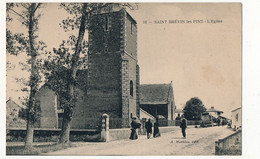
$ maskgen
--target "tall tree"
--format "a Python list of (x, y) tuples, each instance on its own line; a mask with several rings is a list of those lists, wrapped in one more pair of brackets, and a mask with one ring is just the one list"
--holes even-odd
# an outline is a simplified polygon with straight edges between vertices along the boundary
[(6, 7), (7, 15), (7, 22), (11, 21), (14, 19), (9, 15), (13, 14), (16, 20), (26, 27), (27, 34), (22, 32), (16, 33), (12, 33), (12, 31), (7, 28), (6, 37), (6, 42), (7, 40), (6, 47), (8, 52), (13, 55), (17, 55), (20, 53), (26, 52), (28, 57), (27, 63), (23, 65), (27, 67), (27, 68), (30, 73), (30, 77), (27, 85), (30, 89), (23, 89), (24, 91), (28, 91), (29, 96), (26, 102), (27, 107), (25, 111), (24, 117), (26, 118), (27, 124), (27, 130), (25, 142), (25, 148), (31, 148), (33, 144), (33, 131), (34, 125), (39, 118), (40, 114), (40, 109), (39, 104), (36, 100), (36, 92), (38, 91), (38, 87), (40, 80), (39, 68), (41, 67), (41, 59), (37, 58), (40, 53), (46, 48), (45, 44), (41, 41), (37, 41), (38, 22), (40, 18), (41, 14), (37, 12), (42, 5), (39, 3), (7, 3), (7, 9)]
[[(73, 109), (75, 106), (76, 99), (77, 97), (75, 93), (75, 86), (77, 79), (77, 70), (86, 64), (87, 56), (87, 49), (88, 43), (84, 39), (85, 32), (88, 28), (89, 19), (92, 15), (100, 12), (103, 8), (110, 7), (112, 3), (62, 3), (60, 6), (66, 10), (69, 14), (68, 18), (62, 21), (63, 22), (59, 25), (64, 28), (65, 32), (78, 30), (77, 36), (70, 36), (67, 41), (63, 41), (59, 48), (54, 50), (53, 53), (56, 55), (51, 55), (52, 61), (46, 61), (45, 64), (46, 67), (49, 72), (47, 72), (47, 79), (53, 82), (54, 81), (50, 79), (56, 79), (56, 82), (52, 83), (50, 87), (54, 87), (58, 94), (63, 95), (60, 97), (62, 100), (62, 107), (64, 111), (63, 116), (62, 129), (60, 139), (60, 143), (65, 144), (69, 142), (70, 127), (70, 123), (72, 118), (73, 113)], [(134, 9), (133, 5), (127, 4), (115, 4)]]
[(206, 108), (204, 106), (202, 101), (198, 98), (196, 97), (194, 97), (192, 98), (186, 102), (186, 104), (183, 110), (184, 110), (184, 115), (186, 119), (191, 120), (200, 120), (201, 118), (201, 114), (206, 111)]

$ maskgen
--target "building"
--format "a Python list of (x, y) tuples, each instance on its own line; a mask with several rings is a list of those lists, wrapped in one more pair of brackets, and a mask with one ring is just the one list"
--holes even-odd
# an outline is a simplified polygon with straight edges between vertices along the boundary
[(107, 12), (95, 15), (91, 18), (89, 29), (89, 47), (88, 62), (89, 60), (88, 69), (87, 104), (84, 111), (85, 111), (84, 116), (92, 118), (106, 113), (110, 115), (110, 118), (118, 118), (122, 119), (124, 127), (127, 127), (132, 116), (139, 116), (139, 105), (138, 100), (139, 94), (139, 67), (137, 63), (137, 22), (127, 13), (125, 9), (116, 8), (111, 12)]
[[(175, 116), (176, 118), (175, 119), (181, 119), (182, 115), (184, 114), (183, 109), (175, 109)], [(179, 118), (177, 118), (177, 117), (178, 117)]]
[(231, 127), (235, 129), (236, 130), (241, 129), (242, 125), (242, 111), (241, 107), (239, 108), (238, 108), (234, 110), (230, 113), (233, 113), (231, 114), (232, 122)]
[[(88, 70), (80, 70), (80, 75), (76, 78), (80, 81), (76, 87), (76, 91), (78, 95), (78, 99), (75, 104), (76, 106), (73, 111), (73, 117), (71, 123), (71, 128), (80, 129), (97, 127), (99, 121), (98, 119), (105, 113), (109, 115), (111, 120), (119, 121), (122, 127), (128, 127), (133, 116), (140, 117), (139, 102), (139, 68), (137, 58), (137, 23), (129, 14), (126, 10), (115, 4), (108, 9), (104, 9), (101, 13), (91, 16), (89, 26)], [(59, 94), (54, 90), (50, 90), (51, 80), (42, 87), (37, 95), (37, 98), (40, 102), (42, 114), (40, 121), (40, 127), (49, 128), (56, 128), (61, 126), (62, 109), (60, 109), (60, 102)]]
[(19, 115), (19, 111), (25, 107), (19, 105), (11, 99), (8, 99), (6, 102), (6, 128), (26, 128), (26, 121), (20, 118)]
[(207, 112), (211, 115), (216, 118), (218, 118), (218, 115), (219, 117), (222, 113), (223, 115), (223, 111), (215, 109), (213, 105), (212, 107), (206, 110), (206, 112)]
[[(71, 122), (71, 128), (76, 129), (97, 128), (100, 124), (100, 119), (103, 114), (109, 114), (111, 123), (122, 128), (130, 126), (131, 118), (134, 116), (140, 118), (140, 113), (144, 116), (151, 118), (159, 115), (169, 120), (174, 120), (175, 108), (173, 93), (172, 83), (166, 84), (140, 85), (140, 81), (139, 68), (137, 56), (137, 23), (125, 9), (119, 7), (116, 3), (107, 9), (102, 10), (99, 14), (91, 15), (88, 28), (89, 32), (89, 37), (88, 58), (87, 69), (82, 70), (78, 70), (75, 88), (76, 88), (77, 100), (73, 109), (73, 114)], [(39, 123), (39, 127), (46, 128), (61, 128), (63, 112), (61, 94), (56, 90), (51, 87), (56, 79), (51, 79), (41, 88), (37, 94), (37, 98), (40, 102), (41, 112), (41, 117)], [(63, 68), (61, 78), (67, 78), (67, 70)], [(142, 103), (142, 112), (140, 112), (140, 106)], [(141, 89), (143, 93), (140, 93)]]
[(174, 120), (175, 118), (175, 105), (173, 92), (172, 81), (171, 83), (165, 84), (144, 84), (140, 85), (140, 108), (147, 112), (153, 116), (156, 117), (159, 115), (169, 120)]

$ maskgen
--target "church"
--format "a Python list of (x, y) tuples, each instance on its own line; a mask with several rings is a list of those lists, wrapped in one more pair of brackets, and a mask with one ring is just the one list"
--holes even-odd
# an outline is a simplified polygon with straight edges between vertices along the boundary
[[(89, 39), (88, 60), (87, 69), (78, 71), (78, 75), (81, 81), (76, 86), (76, 90), (78, 97), (73, 110), (73, 115), (71, 123), (71, 128), (76, 129), (97, 128), (100, 117), (104, 114), (108, 114), (110, 117), (110, 123), (113, 128), (120, 128), (129, 127), (132, 117), (136, 116), (136, 117), (140, 118), (140, 76), (137, 55), (137, 23), (125, 9), (118, 6), (113, 6), (113, 8), (92, 16), (90, 19), (89, 28)], [(47, 84), (42, 86), (37, 94), (37, 99), (39, 100), (41, 109), (41, 117), (39, 123), (40, 127), (45, 128), (61, 128), (62, 116), (63, 111), (60, 106), (59, 96), (55, 91), (50, 89)], [(169, 106), (166, 104), (165, 110), (170, 112), (164, 112), (170, 120), (174, 119), (173, 98), (171, 99)]]

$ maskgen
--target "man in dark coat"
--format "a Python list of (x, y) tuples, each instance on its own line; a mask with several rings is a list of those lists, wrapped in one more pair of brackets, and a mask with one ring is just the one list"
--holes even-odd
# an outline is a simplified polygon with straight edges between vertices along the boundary
[(181, 123), (180, 127), (182, 130), (182, 134), (185, 139), (186, 137), (186, 131), (185, 133), (187, 126), (187, 121), (184, 117), (182, 120), (181, 118)]
[(157, 137), (161, 136), (160, 133), (159, 129), (159, 125), (158, 118), (156, 118), (156, 122), (154, 124), (154, 132), (153, 136), (154, 138)]
[(148, 119), (148, 122), (145, 123), (145, 127), (147, 131), (147, 138), (150, 139), (151, 137), (152, 130), (152, 126), (153, 126), (151, 122), (151, 119)]

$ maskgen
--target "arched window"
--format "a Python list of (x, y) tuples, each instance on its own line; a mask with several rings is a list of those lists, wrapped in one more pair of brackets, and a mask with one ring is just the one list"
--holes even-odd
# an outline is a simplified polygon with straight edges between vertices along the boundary
[(133, 96), (133, 81), (131, 79), (130, 84), (130, 95)]
[(109, 29), (109, 17), (107, 15), (105, 18), (105, 31), (108, 31)]

